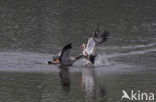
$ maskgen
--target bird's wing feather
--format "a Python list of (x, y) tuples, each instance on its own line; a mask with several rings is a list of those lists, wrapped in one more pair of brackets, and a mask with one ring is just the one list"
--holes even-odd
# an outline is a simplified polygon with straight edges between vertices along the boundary
[(60, 55), (59, 59), (59, 63), (62, 64), (68, 62), (70, 59), (70, 51), (72, 47), (72, 46), (71, 42), (70, 44), (68, 44), (65, 46), (63, 48)]
[(92, 37), (93, 37), (93, 39), (98, 43), (96, 44), (100, 44), (104, 42), (105, 41), (107, 41), (109, 34), (109, 32), (106, 28), (105, 30), (101, 36), (97, 36), (99, 35), (95, 32)]

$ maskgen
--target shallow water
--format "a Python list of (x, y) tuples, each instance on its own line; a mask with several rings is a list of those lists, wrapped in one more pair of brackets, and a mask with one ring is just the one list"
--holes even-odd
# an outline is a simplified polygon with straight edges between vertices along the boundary
[[(135, 0), (136, 1), (128, 0), (100, 0), (96, 1), (92, 0), (75, 1), (69, 0), (65, 1), (57, 0), (58, 1), (50, 0), (42, 1), (44, 0), (13, 0), (15, 1), (7, 0), (0, 0), (0, 28), (1, 26), (0, 33), (0, 102), (122, 102), (127, 100), (121, 100), (122, 90), (126, 90), (128, 93), (131, 90), (145, 92), (153, 92), (156, 96), (156, 62), (156, 20), (155, 7), (156, 1), (154, 0), (147, 1)], [(88, 38), (91, 34), (96, 26), (97, 21), (100, 23), (101, 33), (104, 28), (108, 28), (111, 33), (110, 39), (102, 45), (98, 46), (97, 51), (98, 55), (96, 59), (95, 65), (83, 65), (86, 63), (84, 59), (77, 61), (73, 66), (60, 69), (54, 65), (47, 65), (47, 61), (51, 59), (54, 54), (61, 50), (64, 45), (70, 42), (73, 43), (72, 56), (76, 55), (81, 52), (79, 47), (82, 43), (86, 43)], [(146, 99), (140, 102), (147, 102)]]

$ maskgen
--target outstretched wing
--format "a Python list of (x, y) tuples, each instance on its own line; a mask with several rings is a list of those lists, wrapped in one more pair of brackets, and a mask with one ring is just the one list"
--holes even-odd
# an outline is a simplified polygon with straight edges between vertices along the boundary
[(59, 63), (62, 64), (68, 62), (70, 59), (70, 51), (72, 47), (72, 43), (70, 43), (65, 46), (63, 48), (60, 55), (59, 59)]
[(98, 44), (100, 44), (104, 42), (105, 41), (107, 41), (109, 34), (109, 32), (106, 28), (101, 36), (99, 36), (97, 32), (94, 32), (92, 36), (93, 38), (97, 43)]
[(95, 41), (92, 37), (88, 39), (88, 41), (85, 51), (86, 51), (88, 55), (92, 54), (93, 52), (96, 48), (96, 42)]

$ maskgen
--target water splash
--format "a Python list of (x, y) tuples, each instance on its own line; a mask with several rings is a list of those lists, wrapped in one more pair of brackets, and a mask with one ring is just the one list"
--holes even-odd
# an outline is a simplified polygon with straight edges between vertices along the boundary
[(98, 55), (96, 58), (94, 67), (95, 66), (100, 66), (107, 65), (111, 65), (111, 62), (108, 61), (108, 56), (107, 58), (105, 54), (101, 55)]

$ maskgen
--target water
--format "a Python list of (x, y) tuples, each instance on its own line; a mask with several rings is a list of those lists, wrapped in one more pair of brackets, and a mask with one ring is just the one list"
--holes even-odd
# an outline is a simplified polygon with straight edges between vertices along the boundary
[[(132, 90), (144, 92), (152, 92), (156, 94), (156, 71), (155, 67), (156, 55), (156, 13), (154, 12), (156, 8), (156, 0), (107, 0), (82, 0), (84, 1), (68, 0), (65, 1), (57, 0), (58, 1), (50, 0), (0, 0), (0, 69), (0, 102), (124, 102), (121, 100), (122, 90), (126, 90), (128, 92)], [(98, 56), (94, 66), (85, 66), (85, 59), (81, 59), (72, 66), (67, 68), (60, 69), (56, 66), (52, 65), (47, 65), (46, 61), (51, 59), (53, 55), (59, 51), (66, 44), (70, 42), (73, 43), (72, 56), (76, 55), (81, 52), (79, 48), (81, 44), (86, 42), (96, 26), (97, 21), (100, 23), (101, 32), (107, 27), (111, 33), (110, 39), (102, 45), (98, 46)], [(144, 100), (143, 102), (148, 102)]]

